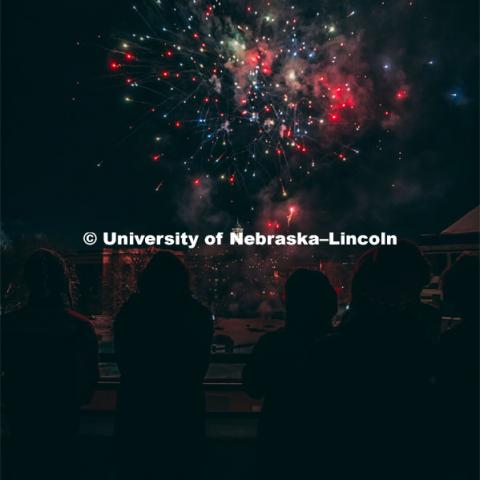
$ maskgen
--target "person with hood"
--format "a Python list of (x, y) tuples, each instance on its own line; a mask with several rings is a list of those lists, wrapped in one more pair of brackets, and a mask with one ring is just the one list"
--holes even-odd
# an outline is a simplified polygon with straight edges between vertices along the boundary
[(116, 432), (118, 444), (120, 478), (158, 478), (181, 479), (199, 476), (205, 465), (205, 406), (203, 382), (209, 363), (210, 348), (213, 331), (213, 319), (209, 311), (194, 299), (190, 290), (188, 272), (184, 265), (173, 253), (160, 251), (153, 257), (138, 279), (138, 291), (129, 298), (114, 321), (114, 338), (116, 355), (121, 376), (117, 410)]
[(316, 359), (317, 351), (322, 349), (327, 337), (332, 329), (332, 320), (337, 311), (337, 295), (326, 276), (319, 271), (299, 269), (290, 276), (285, 285), (286, 327), (261, 337), (243, 371), (244, 389), (254, 398), (264, 398), (257, 434), (257, 475), (259, 479), (321, 478), (320, 469), (317, 463), (322, 449), (318, 441), (321, 428), (319, 423), (321, 406), (316, 378), (318, 371)]
[(430, 279), (429, 266), (416, 245), (403, 240), (394, 246), (383, 246), (369, 251), (359, 259), (352, 281), (351, 302), (340, 327), (342, 347), (336, 354), (325, 360), (334, 365), (334, 375), (341, 379), (334, 394), (335, 410), (339, 419), (337, 430), (343, 439), (341, 451), (346, 460), (345, 479), (353, 475), (375, 479), (435, 478), (435, 465), (438, 460), (435, 433), (436, 395), (434, 385), (436, 350), (440, 333), (441, 318), (437, 310), (421, 302), (421, 291)]

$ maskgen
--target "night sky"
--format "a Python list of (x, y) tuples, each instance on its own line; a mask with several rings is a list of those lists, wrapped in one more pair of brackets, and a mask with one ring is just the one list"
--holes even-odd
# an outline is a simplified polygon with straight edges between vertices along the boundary
[[(248, 189), (235, 185), (218, 185), (199, 195), (192, 182), (200, 173), (198, 164), (189, 175), (181, 166), (182, 160), (188, 153), (187, 130), (171, 134), (171, 125), (154, 118), (131, 135), (128, 127), (140, 117), (144, 106), (125, 103), (125, 85), (108, 69), (115, 43), (127, 33), (142, 28), (131, 7), (132, 2), (113, 0), (71, 2), (67, 1), (4, 1), (2, 20), (3, 67), (2, 72), (3, 114), (2, 231), (11, 242), (22, 236), (43, 235), (54, 244), (80, 247), (83, 231), (127, 231), (160, 232), (182, 229), (197, 231), (229, 230), (237, 217), (253, 229), (270, 216), (274, 219), (289, 203), (278, 196), (271, 179), (249, 183)], [(374, 71), (393, 70), (392, 90), (402, 83), (409, 87), (398, 124), (389, 132), (375, 124), (354, 143), (361, 153), (348, 162), (335, 162), (330, 157), (339, 153), (337, 147), (326, 146), (326, 161), (310, 175), (296, 174), (288, 193), (301, 208), (297, 227), (306, 231), (341, 228), (345, 230), (383, 230), (406, 235), (437, 233), (478, 204), (478, 2), (401, 1), (349, 2), (339, 9), (338, 2), (309, 1), (308, 5), (346, 21), (344, 12), (355, 11), (355, 27), (362, 32), (365, 68)], [(151, 138), (155, 133), (170, 138), (169, 160), (160, 166), (152, 164)], [(384, 96), (390, 86), (388, 82), (370, 94)]]

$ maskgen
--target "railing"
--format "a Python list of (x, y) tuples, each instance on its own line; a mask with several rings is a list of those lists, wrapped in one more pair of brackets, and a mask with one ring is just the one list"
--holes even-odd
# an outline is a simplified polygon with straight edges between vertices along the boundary
[[(210, 358), (210, 363), (219, 363), (223, 364), (234, 363), (245, 363), (248, 358), (250, 357), (250, 353), (213, 353)], [(101, 362), (116, 363), (116, 354), (109, 352), (101, 352), (99, 355), (99, 361)]]
[[(261, 401), (250, 398), (244, 391), (240, 375), (235, 378), (217, 378), (207, 377), (204, 382), (207, 410), (208, 414), (257, 414), (261, 408)], [(100, 377), (92, 402), (84, 410), (92, 412), (114, 413), (116, 406), (116, 400), (120, 377)], [(239, 371), (250, 355), (243, 353), (215, 353), (210, 356), (210, 365), (238, 365)], [(109, 353), (101, 352), (99, 356), (99, 363), (116, 364), (116, 353)]]

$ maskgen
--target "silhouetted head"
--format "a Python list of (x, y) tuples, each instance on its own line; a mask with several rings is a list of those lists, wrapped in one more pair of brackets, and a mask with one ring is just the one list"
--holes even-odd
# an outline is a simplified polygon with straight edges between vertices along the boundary
[(332, 327), (332, 319), (337, 311), (337, 296), (327, 277), (319, 271), (300, 269), (292, 274), (288, 279), (285, 286), (286, 302), (286, 326), (287, 330), (306, 336), (317, 335), (327, 332)]
[(352, 282), (352, 305), (360, 304), (398, 307), (420, 301), (420, 294), (422, 289), (428, 282), (430, 277), (429, 266), (427, 262), (416, 245), (406, 240), (400, 240), (396, 246), (382, 246), (369, 251), (361, 257), (357, 265)]
[(24, 269), (24, 275), (25, 281), (30, 293), (30, 300), (36, 303), (63, 304), (70, 301), (70, 277), (64, 260), (59, 254), (53, 251), (45, 249), (40, 249), (31, 255), (26, 262)]
[(184, 297), (190, 295), (189, 279), (189, 275), (185, 266), (179, 258), (170, 252), (157, 252), (153, 257), (138, 278), (138, 289), (141, 294), (160, 297), (164, 299)]
[(480, 270), (479, 265), (479, 257), (474, 255), (462, 255), (452, 266), (443, 273), (442, 278), (442, 283), (443, 297), (445, 302), (452, 307), (454, 313), (470, 320), (474, 320), (478, 323), (478, 318), (479, 304), (478, 299)]

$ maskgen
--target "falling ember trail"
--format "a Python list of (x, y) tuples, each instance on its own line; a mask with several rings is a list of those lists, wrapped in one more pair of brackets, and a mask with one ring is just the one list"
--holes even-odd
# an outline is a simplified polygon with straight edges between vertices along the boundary
[(290, 228), (290, 226), (296, 210), (295, 207), (291, 206), (290, 205), (289, 210), (287, 216), (287, 224), (289, 230)]

